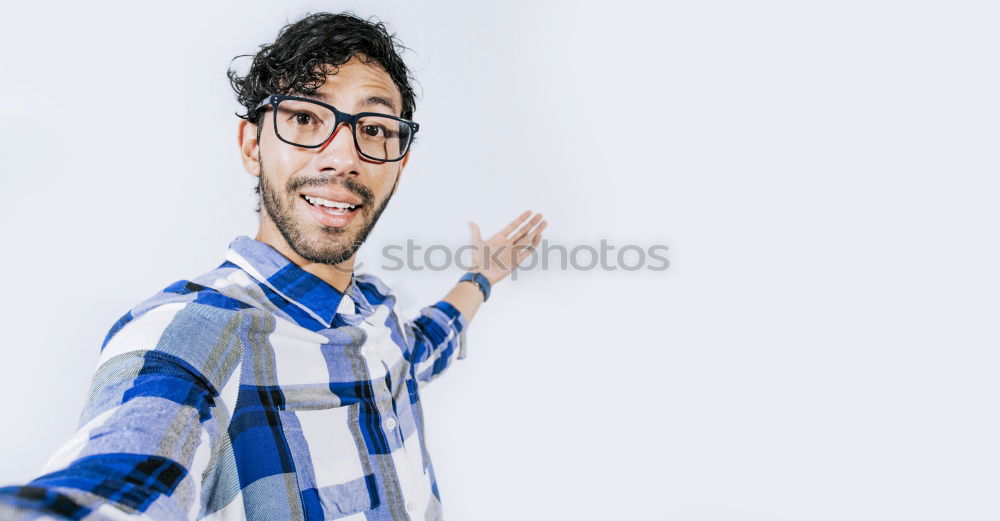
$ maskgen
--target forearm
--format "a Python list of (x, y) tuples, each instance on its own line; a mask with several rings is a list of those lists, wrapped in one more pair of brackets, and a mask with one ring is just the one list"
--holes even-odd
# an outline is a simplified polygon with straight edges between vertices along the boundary
[(456, 284), (442, 300), (446, 301), (457, 309), (465, 319), (467, 324), (470, 322), (483, 301), (483, 295), (476, 283), (469, 281), (463, 281)]

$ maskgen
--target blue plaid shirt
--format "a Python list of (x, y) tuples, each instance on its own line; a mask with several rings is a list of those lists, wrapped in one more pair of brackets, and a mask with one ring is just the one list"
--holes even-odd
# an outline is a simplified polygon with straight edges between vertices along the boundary
[(266, 244), (241, 235), (232, 242), (222, 265), (196, 279), (178, 281), (130, 310), (112, 327), (105, 340), (77, 434), (51, 458), (40, 477), (24, 485), (0, 488), (0, 519), (233, 520), (440, 520), (440, 496), (425, 442), (419, 388), (441, 374), (455, 358), (465, 358), (465, 318), (445, 300), (424, 308), (413, 321), (402, 321), (396, 312), (396, 297), (376, 276), (355, 273), (344, 294), (299, 267)]

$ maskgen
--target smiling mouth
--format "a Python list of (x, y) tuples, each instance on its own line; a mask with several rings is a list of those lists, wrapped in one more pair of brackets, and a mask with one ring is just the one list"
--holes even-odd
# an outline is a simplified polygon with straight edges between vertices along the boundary
[(309, 204), (330, 215), (347, 215), (359, 209), (362, 205), (353, 205), (346, 203), (328, 200), (316, 197), (306, 195), (302, 195), (302, 198)]

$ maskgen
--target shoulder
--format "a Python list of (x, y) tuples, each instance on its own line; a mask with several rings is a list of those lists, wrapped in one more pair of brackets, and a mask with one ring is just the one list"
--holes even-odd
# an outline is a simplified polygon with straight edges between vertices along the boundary
[(220, 389), (241, 359), (245, 339), (265, 337), (274, 327), (273, 315), (257, 307), (254, 302), (235, 297), (227, 290), (226, 277), (218, 269), (190, 280), (184, 279), (176, 281), (133, 307), (113, 324), (102, 343), (100, 359), (102, 364), (121, 355), (148, 357), (149, 352), (199, 374), (216, 389)]
[(246, 302), (225, 294), (214, 288), (204, 285), (205, 281), (200, 278), (193, 280), (182, 279), (170, 284), (155, 294), (145, 299), (122, 315), (110, 329), (102, 344), (102, 351), (126, 326), (135, 329), (140, 323), (146, 331), (166, 327), (183, 310), (189, 309), (187, 314), (200, 312), (206, 320), (227, 318), (243, 310), (253, 308), (252, 304)]

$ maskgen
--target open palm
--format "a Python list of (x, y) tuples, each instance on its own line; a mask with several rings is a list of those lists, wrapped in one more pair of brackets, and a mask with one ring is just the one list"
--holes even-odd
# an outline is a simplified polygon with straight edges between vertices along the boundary
[(503, 279), (527, 257), (540, 242), (542, 230), (547, 226), (547, 222), (542, 220), (542, 214), (538, 213), (528, 221), (531, 210), (524, 212), (499, 232), (485, 240), (481, 237), (479, 227), (473, 222), (469, 222), (471, 234), (472, 258), (472, 266), (469, 271), (482, 273), (493, 284)]

